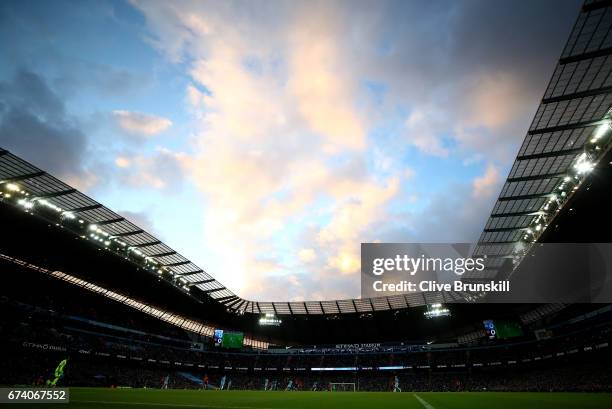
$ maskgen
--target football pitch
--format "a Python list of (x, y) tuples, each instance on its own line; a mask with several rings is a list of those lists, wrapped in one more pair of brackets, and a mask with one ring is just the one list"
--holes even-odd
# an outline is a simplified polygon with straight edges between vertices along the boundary
[[(406, 392), (400, 393), (378, 392), (274, 392), (252, 391), (218, 391), (130, 389), (70, 388), (70, 404), (43, 404), (42, 408), (107, 408), (111, 409), (126, 408), (156, 408), (251, 409), (401, 409), (472, 409), (483, 408), (517, 409), (612, 408), (612, 394), (596, 393), (543, 393), (499, 392)], [(41, 404), (27, 404), (22, 403), (5, 406), (24, 409), (31, 407), (41, 408)]]

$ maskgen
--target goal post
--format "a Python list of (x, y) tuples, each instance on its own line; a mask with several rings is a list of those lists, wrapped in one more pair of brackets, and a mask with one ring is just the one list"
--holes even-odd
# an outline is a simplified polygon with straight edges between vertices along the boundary
[(342, 392), (355, 392), (356, 390), (356, 384), (354, 383), (342, 382), (333, 382), (331, 383), (330, 384), (330, 391), (335, 392), (333, 391)]

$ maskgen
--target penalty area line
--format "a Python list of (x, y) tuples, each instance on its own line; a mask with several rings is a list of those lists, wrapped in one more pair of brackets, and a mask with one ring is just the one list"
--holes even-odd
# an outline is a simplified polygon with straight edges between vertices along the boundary
[(413, 395), (425, 409), (434, 409), (436, 408), (423, 399), (416, 394), (413, 394)]

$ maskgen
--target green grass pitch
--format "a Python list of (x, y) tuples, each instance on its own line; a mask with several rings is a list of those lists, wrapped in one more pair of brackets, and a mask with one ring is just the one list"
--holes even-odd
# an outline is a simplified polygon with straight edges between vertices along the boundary
[(412, 392), (395, 393), (371, 392), (274, 392), (252, 391), (218, 391), (130, 389), (70, 388), (70, 404), (15, 404), (6, 406), (24, 409), (31, 407), (47, 409), (62, 408), (100, 408), (117, 409), (121, 408), (158, 409), (178, 408), (231, 409), (401, 409), (526, 409), (612, 408), (612, 394), (566, 393), (528, 393), (466, 392), (462, 393)]

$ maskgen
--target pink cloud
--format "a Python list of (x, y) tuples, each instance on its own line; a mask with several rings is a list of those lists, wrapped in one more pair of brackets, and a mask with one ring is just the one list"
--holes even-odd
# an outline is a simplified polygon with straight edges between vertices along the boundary
[(172, 125), (172, 121), (166, 118), (158, 116), (137, 112), (122, 110), (115, 110), (112, 114), (120, 128), (131, 134), (147, 137), (153, 136), (165, 131)]
[(472, 195), (476, 198), (480, 198), (478, 199), (489, 197), (496, 193), (496, 189), (500, 181), (500, 175), (498, 170), (494, 165), (489, 164), (486, 169), (483, 175), (474, 179), (472, 184), (473, 188)]

